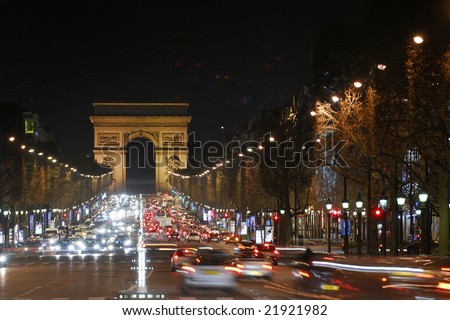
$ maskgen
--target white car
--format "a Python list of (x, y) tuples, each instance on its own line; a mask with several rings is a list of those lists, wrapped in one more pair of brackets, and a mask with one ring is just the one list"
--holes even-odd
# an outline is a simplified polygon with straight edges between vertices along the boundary
[(187, 239), (188, 243), (189, 242), (193, 241), (201, 243), (200, 242), (201, 239), (199, 234), (194, 232), (193, 232), (191, 233), (190, 233)]
[(238, 276), (244, 278), (263, 278), (268, 280), (272, 278), (273, 274), (273, 267), (271, 261), (265, 258), (263, 254), (259, 253), (251, 253), (250, 255), (244, 254), (232, 262), (231, 265), (237, 267)]
[(184, 272), (184, 285), (183, 289), (186, 291), (193, 289), (217, 289), (231, 291), (235, 289), (237, 285), (236, 268), (230, 265), (230, 256), (225, 251), (219, 250), (198, 250), (193, 265), (185, 265), (181, 267), (181, 271)]

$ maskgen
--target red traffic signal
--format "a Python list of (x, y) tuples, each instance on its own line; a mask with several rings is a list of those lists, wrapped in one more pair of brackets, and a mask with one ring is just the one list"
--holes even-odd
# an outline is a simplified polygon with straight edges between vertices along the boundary
[(277, 222), (279, 221), (279, 215), (274, 215), (274, 221)]
[(379, 208), (375, 208), (375, 212), (374, 210), (375, 214), (376, 217), (381, 217), (382, 213), (382, 210)]

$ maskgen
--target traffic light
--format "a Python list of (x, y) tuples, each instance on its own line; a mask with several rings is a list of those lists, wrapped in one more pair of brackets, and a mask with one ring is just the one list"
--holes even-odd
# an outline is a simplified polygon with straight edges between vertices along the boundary
[(224, 213), (224, 218), (228, 218), (229, 217), (227, 212)]
[(338, 221), (339, 213), (339, 211), (334, 209), (334, 210), (331, 211), (332, 215), (334, 221)]
[(382, 212), (381, 208), (375, 208), (375, 216), (378, 218), (382, 216)]
[(275, 215), (274, 216), (274, 222), (278, 222), (279, 220), (279, 215), (277, 214)]

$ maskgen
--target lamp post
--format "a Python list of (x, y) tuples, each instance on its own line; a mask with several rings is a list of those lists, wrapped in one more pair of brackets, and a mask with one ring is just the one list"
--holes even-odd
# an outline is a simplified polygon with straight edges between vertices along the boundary
[(422, 211), (423, 213), (421, 217), (421, 222), (420, 226), (422, 231), (421, 240), (421, 245), (423, 254), (431, 254), (431, 229), (430, 216), (428, 210), (428, 193), (424, 190), (419, 191), (419, 201), (421, 204)]
[(330, 253), (331, 253), (331, 212), (332, 206), (331, 199), (328, 199), (327, 204), (326, 202), (327, 216), (327, 252)]
[(344, 253), (347, 254), (348, 254), (349, 250), (348, 248), (349, 242), (348, 236), (349, 232), (348, 223), (348, 213), (349, 203), (346, 197), (344, 197), (344, 198), (342, 201), (342, 205), (344, 217), (344, 224), (343, 228), (344, 238)]
[(382, 226), (381, 235), (381, 246), (382, 244), (381, 253), (382, 255), (386, 255), (386, 210), (388, 202), (387, 196), (383, 195), (380, 200), (379, 203), (382, 210), (381, 221)]
[(405, 198), (402, 193), (397, 196), (397, 203), (399, 211), (397, 218), (397, 221), (395, 225), (396, 230), (395, 231), (395, 238), (394, 247), (395, 255), (398, 255), (398, 249), (400, 249), (400, 255), (403, 255), (403, 207), (405, 203)]
[(361, 234), (362, 216), (362, 212), (363, 202), (361, 198), (361, 196), (359, 193), (357, 200), (356, 199), (357, 217), (357, 254), (360, 255), (362, 254), (362, 247)]

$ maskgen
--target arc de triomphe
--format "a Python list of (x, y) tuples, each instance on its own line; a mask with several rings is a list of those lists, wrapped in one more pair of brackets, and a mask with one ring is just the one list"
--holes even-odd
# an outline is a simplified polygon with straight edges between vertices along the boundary
[(170, 191), (171, 186), (168, 182), (168, 171), (177, 168), (186, 168), (188, 155), (187, 142), (187, 128), (192, 118), (188, 115), (188, 103), (177, 102), (173, 103), (131, 102), (93, 102), (94, 113), (90, 118), (94, 128), (94, 159), (98, 164), (112, 168), (114, 173), (114, 181), (110, 191), (115, 193), (126, 192), (126, 165), (127, 147), (130, 142), (138, 138), (146, 138), (154, 144), (155, 171), (155, 183), (156, 191)]

